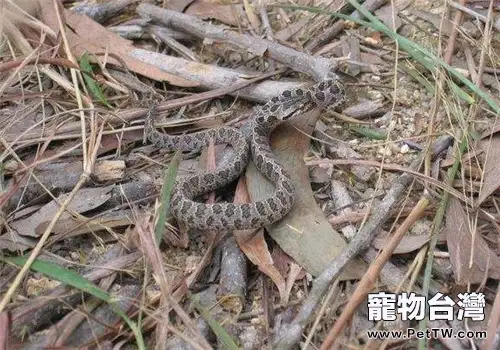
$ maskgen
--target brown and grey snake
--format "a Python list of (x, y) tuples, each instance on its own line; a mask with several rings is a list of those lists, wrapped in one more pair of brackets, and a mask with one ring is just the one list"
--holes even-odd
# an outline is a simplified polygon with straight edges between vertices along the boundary
[[(276, 160), (271, 148), (269, 140), (270, 133), (276, 126), (292, 117), (305, 112), (315, 107), (326, 107), (333, 108), (343, 102), (345, 94), (342, 84), (338, 80), (330, 79), (321, 82), (309, 88), (299, 88), (286, 90), (271, 99), (253, 112), (247, 135), (238, 129), (226, 126), (185, 135), (167, 135), (157, 131), (154, 125), (155, 108), (151, 108), (145, 122), (144, 132), (148, 140), (158, 147), (174, 150), (191, 151), (200, 150), (208, 145), (211, 139), (216, 144), (229, 144), (233, 147), (235, 156), (230, 165), (210, 171), (197, 173), (176, 183), (171, 198), (171, 211), (174, 217), (188, 226), (201, 229), (227, 230), (257, 228), (276, 222), (285, 216), (293, 206), (295, 193), (294, 187), (290, 176)], [(251, 156), (258, 170), (274, 183), (276, 188), (273, 194), (264, 200), (243, 204), (224, 203), (206, 204), (194, 201), (197, 197), (228, 184), (240, 176), (247, 164)]]

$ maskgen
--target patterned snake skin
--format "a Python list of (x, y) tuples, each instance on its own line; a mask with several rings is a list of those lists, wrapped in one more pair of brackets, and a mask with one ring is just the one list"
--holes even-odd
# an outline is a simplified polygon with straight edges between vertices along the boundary
[[(296, 115), (316, 107), (327, 107), (332, 108), (342, 103), (345, 97), (344, 89), (339, 81), (331, 79), (323, 81), (307, 89), (301, 88), (286, 90), (253, 112), (248, 135), (237, 129), (227, 126), (179, 136), (166, 135), (156, 130), (154, 124), (156, 111), (153, 107), (146, 118), (144, 132), (149, 141), (158, 147), (186, 151), (200, 150), (208, 145), (211, 138), (215, 144), (231, 144), (236, 155), (230, 165), (207, 172), (200, 172), (176, 183), (172, 194), (171, 211), (174, 217), (188, 226), (200, 229), (227, 230), (256, 228), (276, 222), (285, 216), (293, 206), (295, 192), (291, 178), (276, 160), (269, 143), (270, 133), (276, 126)], [(195, 198), (228, 184), (240, 176), (249, 161), (250, 155), (258, 170), (274, 183), (276, 187), (275, 192), (265, 200), (244, 204), (223, 203), (205, 204), (194, 201)]]

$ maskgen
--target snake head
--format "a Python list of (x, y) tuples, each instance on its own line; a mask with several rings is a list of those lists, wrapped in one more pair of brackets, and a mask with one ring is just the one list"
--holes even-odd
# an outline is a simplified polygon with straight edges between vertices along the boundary
[(339, 80), (335, 79), (327, 79), (315, 85), (311, 89), (311, 100), (317, 105), (321, 107), (325, 107), (334, 108), (344, 102), (345, 98), (345, 90), (343, 84)]

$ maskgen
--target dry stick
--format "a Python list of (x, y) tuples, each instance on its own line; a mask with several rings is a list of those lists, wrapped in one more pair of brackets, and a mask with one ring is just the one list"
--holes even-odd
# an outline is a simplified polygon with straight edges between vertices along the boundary
[[(302, 306), (298, 314), (289, 326), (284, 326), (284, 332), (278, 334), (275, 343), (277, 349), (289, 349), (300, 340), (304, 328), (313, 314), (330, 285), (340, 274), (345, 266), (361, 252), (367, 248), (370, 243), (379, 231), (381, 226), (390, 216), (391, 210), (399, 201), (405, 192), (413, 178), (411, 174), (405, 173), (398, 178), (387, 193), (375, 212), (369, 217), (366, 223), (348, 245), (329, 265), (315, 280), (313, 287), (309, 296)], [(420, 167), (422, 162), (421, 156), (411, 163), (410, 168), (417, 172)]]
[(227, 43), (249, 51), (257, 55), (264, 55), (293, 69), (302, 72), (311, 76), (318, 81), (330, 77), (337, 67), (336, 61), (320, 57), (315, 57), (277, 43), (255, 37), (239, 34), (220, 26), (215, 26), (204, 22), (196, 17), (187, 15), (182, 13), (143, 3), (137, 7), (137, 12), (142, 16), (150, 18), (155, 22), (159, 22), (174, 29), (189, 33), (201, 39), (207, 39), (219, 42)]
[[(81, 175), (79, 180), (69, 195), (61, 204), (60, 208), (51, 221), (37, 243), (32, 252), (6, 293), (0, 303), (0, 313), (2, 312), (12, 297), (14, 293), (34, 261), (43, 248), (44, 244), (48, 239), (52, 230), (62, 214), (64, 213), (67, 207), (80, 188), (88, 181), (90, 174), (85, 170)], [(94, 151), (90, 158), (93, 164), (97, 155), (98, 147), (93, 147)], [(102, 130), (104, 124), (102, 124), (99, 134), (96, 140), (96, 145), (99, 145), (101, 140)], [(13, 153), (13, 154), (21, 164), (22, 163), (21, 159), (17, 158), (17, 154)], [(9, 145), (5, 144), (3, 146), (12, 151)], [(43, 184), (39, 182), (39, 184), (43, 186)], [(50, 193), (47, 188), (46, 191)], [(1, 137), (0, 141), (2, 141)]]
[(37, 58), (23, 59), (19, 59), (6, 62), (0, 65), (0, 72), (8, 71), (17, 67), (35, 64), (46, 64), (55, 65), (67, 68), (79, 69), (79, 67), (69, 60), (64, 58), (52, 57), (35, 57)]
[[(99, 135), (96, 139), (96, 143), (90, 158), (90, 163), (86, 157), (88, 157), (86, 143), (83, 141), (84, 166), (84, 170), (78, 182), (67, 198), (63, 201), (58, 211), (47, 227), (28, 259), (19, 272), (0, 303), (0, 314), (4, 310), (7, 305), (34, 261), (42, 249), (56, 223), (80, 188), (88, 181), (93, 164), (96, 157), (102, 131), (103, 123)], [(69, 50), (69, 46), (67, 42), (59, 11), (57, 0), (53, 0), (53, 3), (65, 44), (67, 55), (74, 60)], [(71, 69), (72, 76), (77, 98), (80, 108), (82, 108), (82, 102), (78, 87), (78, 81), (76, 77), (76, 70)], [(85, 141), (85, 130), (84, 123), (85, 117), (82, 112), (81, 116), (82, 120), (82, 137)]]
[[(487, 16), (485, 16), (466, 7), (462, 4), (451, 1), (448, 1), (449, 6), (453, 7), (458, 10), (459, 10), (468, 14), (472, 17), (485, 23), (488, 21)], [(495, 21), (496, 22), (492, 23), (493, 27), (499, 31), (500, 31), (500, 21)]]
[[(440, 207), (434, 219), (433, 229), (430, 231), (431, 239), (426, 249), (428, 257), (424, 272), (424, 278), (422, 286), (422, 295), (427, 296), (430, 289), (430, 282), (434, 257), (433, 253), (438, 241), (438, 236), (435, 231), (439, 229), (445, 214), (445, 209), (442, 205), (447, 205), (449, 194), (445, 193), (441, 201)], [(446, 76), (445, 72), (438, 71), (438, 77), (436, 81), (436, 89), (434, 101), (430, 114), (429, 128), (428, 133), (429, 135), (433, 133), (434, 126), (434, 122), (441, 104), (441, 100), (440, 96), (442, 87)], [(443, 59), (448, 64), (450, 64), (453, 54), (459, 26), (462, 18), (462, 14), (459, 10), (454, 17), (452, 30), (450, 34), (447, 47)], [(425, 161), (425, 175), (429, 175), (431, 167), (431, 162), (432, 154), (428, 151)], [(428, 320), (425, 318), (419, 322), (419, 329), (424, 330), (428, 324)], [(423, 349), (426, 345), (427, 341), (422, 338), (419, 342), (419, 349)], [(459, 160), (461, 152), (458, 146), (455, 150)], [(429, 140), (427, 149), (431, 149), (431, 142)], [(465, 4), (465, 0), (460, 0), (461, 4)], [(449, 174), (453, 173), (452, 169)]]
[[(493, 12), (493, 0), (490, 0), (484, 31), (482, 49), (480, 53), (480, 59), (477, 71), (477, 77), (475, 83), (478, 88), (481, 88), (482, 84), (482, 78), (484, 71), (485, 59), (488, 43), (491, 39), (492, 31), (492, 22), (494, 22)], [(487, 332), (488, 335), (483, 348), (486, 349), (493, 349), (495, 331), (500, 321), (500, 298), (500, 286), (499, 284), (494, 302), (497, 307), (493, 306), (493, 311), (490, 315)], [(472, 266), (473, 256), (475, 253), (475, 242), (477, 233), (477, 229), (475, 229), (472, 236), (470, 262), (468, 263)], [(483, 187), (484, 182), (485, 172), (481, 172), (480, 192)], [(472, 115), (471, 119), (475, 119), (480, 109), (476, 108)], [(489, 152), (490, 148), (486, 155), (485, 164), (490, 155)], [(477, 216), (480, 211), (476, 211), (476, 223), (477, 221)], [(464, 0), (459, 2), (462, 6)], [(468, 286), (470, 289), (470, 284)]]
[[(75, 95), (77, 100), (79, 110), (80, 119), (82, 143), (83, 165), (83, 170), (90, 173), (92, 169), (89, 167), (90, 163), (89, 163), (87, 158), (89, 154), (87, 153), (86, 134), (86, 126), (85, 115), (83, 111), (83, 105), (81, 93), (79, 87), (76, 69), (70, 69), (70, 71), (75, 91)], [(55, 0), (53, 0), (53, 4), (55, 13), (57, 18), (60, 31), (63, 40), (65, 52), (71, 62), (72, 61), (76, 66), (77, 64), (76, 60), (71, 51), (68, 40), (66, 34), (65, 27), (63, 24), (60, 12), (59, 3)]]
[(384, 246), (383, 250), (364, 275), (353, 294), (350, 298), (339, 318), (331, 329), (320, 348), (322, 350), (330, 349), (333, 345), (338, 336), (353, 315), (358, 306), (362, 303), (366, 296), (372, 289), (376, 282), (379, 274), (385, 264), (391, 257), (393, 252), (397, 247), (405, 234), (412, 225), (419, 219), (429, 203), (429, 197), (423, 196), (413, 209), (410, 214), (396, 231), (393, 236)]
[[(457, 11), (452, 21), (453, 25), (452, 30), (449, 37), (447, 49), (443, 58), (445, 62), (449, 64), (451, 61), (452, 56), (454, 51), (454, 48), (456, 40), (458, 33), (458, 29), (459, 23), (461, 23), (462, 16), (462, 12), (461, 11)], [(464, 5), (466, 1), (464, 0), (460, 0), (460, 5)]]
[(0, 96), (3, 95), (3, 94), (5, 90), (10, 84), (18, 75), (21, 70), (27, 65), (28, 65), (31, 60), (35, 59), (37, 58), (32, 56), (34, 56), (38, 53), (39, 49), (40, 48), (35, 48), (37, 49), (32, 50), (32, 52), (19, 63), (16, 68), (10, 75), (7, 79), (5, 79), (3, 83), (0, 87)]
[[(21, 32), (17, 26), (13, 26), (8, 20), (4, 24), (7, 36), (11, 39), (19, 50), (26, 56), (30, 56), (33, 51), (33, 49), (28, 41)], [(60, 85), (63, 89), (72, 94), (76, 93), (75, 92), (72, 85), (58, 73), (52, 69), (42, 64), (39, 69), (51, 79)], [(49, 28), (48, 28), (49, 33), (53, 31)], [(47, 30), (44, 30), (44, 33), (47, 33)]]
[(469, 205), (473, 205), (473, 202), (457, 190), (450, 185), (423, 174), (410, 167), (408, 168), (398, 165), (385, 163), (385, 165), (377, 161), (354, 159), (335, 159), (331, 160), (308, 161), (305, 165), (328, 165), (332, 166), (339, 165), (363, 165), (377, 167), (386, 170), (405, 172), (414, 176), (417, 178), (421, 178), (425, 183), (433, 185), (447, 192)]
[[(490, 0), (488, 11), (487, 20), (485, 24), (482, 49), (480, 53), (480, 58), (477, 73), (476, 86), (481, 89), (482, 83), (482, 77), (484, 72), (485, 60), (487, 48), (489, 43), (491, 44), (492, 26), (492, 22), (494, 22), (493, 11), (493, 0)], [(476, 108), (476, 113), (480, 109)]]
[[(284, 68), (271, 72), (265, 73), (251, 79), (241, 79), (235, 83), (227, 86), (189, 96), (167, 101), (159, 104), (157, 108), (158, 112), (165, 112), (165, 111), (185, 106), (189, 104), (200, 102), (210, 99), (215, 98), (229, 94), (245, 88), (255, 83), (271, 77), (285, 72)], [(119, 112), (117, 116), (109, 116), (108, 121), (130, 121), (145, 115), (148, 108), (135, 108)], [(77, 133), (68, 135), (63, 135), (80, 129), (80, 122), (76, 123), (69, 123), (58, 130), (53, 140), (61, 140), (81, 137), (81, 134)], [(27, 142), (26, 147), (34, 143), (38, 143), (39, 138), (32, 140), (34, 134), (22, 134), (16, 137), (15, 143)], [(90, 109), (83, 109), (81, 110), (85, 111)], [(75, 109), (75, 111), (79, 111), (80, 109)], [(108, 131), (103, 134), (108, 134)]]
[(89, 177), (87, 174), (82, 174), (79, 181), (66, 199), (62, 202), (58, 211), (47, 227), (27, 260), (6, 293), (0, 303), (0, 313), (3, 312), (6, 306), (9, 302), (15, 292), (34, 261), (42, 249), (56, 223), (80, 188), (86, 183)]
[[(194, 336), (198, 341), (201, 349), (210, 349), (211, 347), (205, 339), (196, 332), (196, 328), (186, 313), (179, 305), (175, 299), (171, 296), (171, 286), (162, 265), (162, 260), (161, 253), (159, 249), (159, 244), (156, 244), (154, 234), (154, 225), (151, 225), (150, 229), (147, 229), (147, 223), (138, 216), (137, 210), (133, 210), (134, 221), (140, 223), (137, 227), (141, 245), (145, 256), (148, 260), (157, 279), (161, 290), (160, 299), (160, 309), (168, 309), (171, 307), (175, 311), (186, 327), (190, 329)], [(161, 319), (169, 313), (162, 314)], [(165, 326), (168, 327), (168, 320)]]

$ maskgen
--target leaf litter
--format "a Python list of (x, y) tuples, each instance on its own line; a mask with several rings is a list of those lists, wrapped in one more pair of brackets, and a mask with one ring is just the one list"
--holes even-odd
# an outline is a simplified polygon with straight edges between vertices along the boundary
[[(475, 6), (423, 2), (365, 3), (375, 18), (352, 0), (347, 2), (357, 10), (352, 17), (342, 17), (341, 2), (312, 3), (337, 19), (302, 2), (300, 10), (247, 0), (232, 4), (204, 1), (174, 1), (161, 8), (138, 1), (113, 0), (74, 7), (47, 0), (33, 2), (18, 0), (4, 4), (0, 69), (3, 228), (0, 243), (3, 254), (0, 313), (5, 337), (11, 346), (121, 346), (127, 342), (141, 348), (211, 347), (290, 348), (307, 333), (307, 341), (322, 349), (335, 345), (384, 347), (398, 345), (398, 341), (368, 340), (364, 329), (391, 325), (367, 321), (367, 310), (359, 305), (370, 291), (413, 292), (430, 297), (443, 290), (454, 300), (461, 291), (485, 293), (485, 322), (441, 322), (439, 327), (490, 331), (486, 339), (469, 339), (477, 348), (492, 349), (498, 323), (500, 279), (497, 120), (499, 108), (497, 8), (478, 1)], [(327, 76), (334, 69), (347, 84), (348, 103), (336, 112), (313, 112), (275, 131), (271, 139), (278, 158), (290, 170), (298, 191), (296, 205), (289, 215), (272, 227), (228, 235), (180, 229), (161, 205), (154, 206), (171, 153), (142, 144), (142, 121), (150, 92), (163, 97), (158, 109), (177, 119), (163, 131), (179, 134), (226, 124), (238, 126), (251, 114), (251, 108), (284, 89)], [(243, 179), (200, 200), (246, 202), (270, 193), (269, 183), (250, 165)], [(209, 169), (231, 160), (231, 150), (217, 145), (208, 149)], [(408, 340), (406, 348), (452, 346), (451, 339)], [(178, 176), (204, 168), (189, 160), (181, 160)], [(333, 306), (322, 300), (333, 282), (338, 292)], [(112, 28), (134, 30), (133, 41), (119, 37)], [(39, 280), (49, 287), (38, 295), (28, 288)], [(446, 136), (455, 142), (439, 148), (432, 142)], [(31, 272), (18, 270), (33, 255), (39, 256), (31, 265)], [(232, 84), (250, 78), (253, 82), (231, 91)], [(413, 321), (397, 328), (425, 326)], [(214, 96), (200, 94), (200, 90), (214, 90)], [(276, 68), (280, 79), (269, 79)], [(349, 318), (357, 321), (346, 331)], [(161, 27), (163, 39), (155, 35)]]

